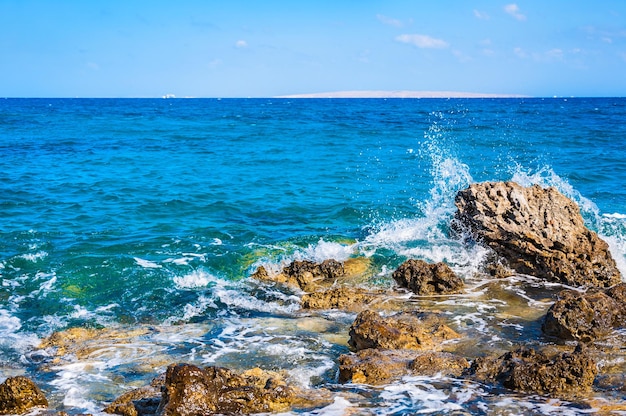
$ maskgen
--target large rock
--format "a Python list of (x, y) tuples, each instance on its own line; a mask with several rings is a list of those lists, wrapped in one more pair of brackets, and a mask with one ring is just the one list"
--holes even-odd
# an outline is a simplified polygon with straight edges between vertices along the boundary
[(290, 388), (275, 379), (268, 379), (263, 386), (256, 385), (248, 379), (225, 368), (217, 367), (208, 367), (203, 369), (189, 364), (172, 364), (167, 370), (162, 399), (156, 413), (161, 416), (189, 416), (219, 414), (243, 414), (284, 411), (289, 408), (294, 399), (294, 393)]
[(9, 377), (0, 385), (0, 414), (21, 414), (38, 407), (48, 407), (48, 402), (44, 394), (34, 382), (28, 378), (23, 376)]
[(626, 306), (624, 294), (626, 290), (626, 284), (620, 284), (606, 291), (594, 290), (584, 293), (571, 290), (564, 290), (557, 295), (558, 299), (549, 309), (543, 322), (542, 329), (547, 335), (566, 340), (576, 340), (584, 342), (589, 342), (604, 338), (611, 333), (613, 329), (624, 325), (624, 321)]
[(343, 383), (347, 382), (377, 385), (388, 383), (407, 374), (416, 375), (432, 376), (439, 374), (458, 377), (470, 365), (465, 359), (448, 353), (434, 352), (418, 352), (411, 350), (395, 350), (365, 349), (353, 354), (345, 354), (339, 357), (339, 382)]
[(475, 360), (466, 375), (481, 382), (498, 383), (509, 389), (530, 393), (564, 395), (585, 392), (590, 390), (598, 371), (596, 363), (580, 345), (572, 352), (559, 353), (550, 358), (544, 353), (528, 348), (522, 348), (505, 354), (497, 358), (480, 358)]
[(442, 342), (461, 336), (446, 325), (440, 317), (434, 314), (424, 314), (404, 312), (387, 317), (382, 317), (379, 313), (367, 310), (358, 314), (349, 331), (350, 338), (348, 342), (351, 347), (357, 351), (370, 348), (395, 349), (429, 350), (441, 348)]
[(409, 259), (399, 266), (392, 275), (393, 279), (402, 287), (404, 287), (419, 295), (430, 295), (437, 294), (458, 293), (463, 287), (463, 281), (451, 270), (449, 266), (442, 262), (431, 264), (421, 260)]
[(123, 394), (109, 405), (103, 409), (105, 413), (116, 414), (124, 416), (142, 416), (155, 414), (161, 401), (163, 388), (165, 383), (165, 373), (152, 381), (150, 385), (131, 390)]
[(507, 259), (510, 266), (519, 273), (523, 273), (574, 286), (610, 287), (621, 282), (620, 274), (605, 242), (586, 227), (577, 205), (553, 187), (545, 189), (536, 185), (526, 188), (512, 182), (474, 184), (458, 193), (455, 201), (458, 209), (456, 219), (461, 228), (466, 227), (478, 241), (485, 243), (501, 256)]

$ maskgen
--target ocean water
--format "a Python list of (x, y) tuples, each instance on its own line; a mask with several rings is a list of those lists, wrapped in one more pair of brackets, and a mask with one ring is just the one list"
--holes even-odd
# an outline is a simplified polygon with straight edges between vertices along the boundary
[[(0, 379), (23, 373), (39, 383), (54, 408), (71, 413), (98, 412), (127, 389), (144, 385), (173, 362), (219, 365), (242, 370), (253, 367), (286, 372), (291, 383), (305, 387), (330, 389), (335, 403), (302, 414), (441, 414), (467, 410), (469, 414), (509, 414), (530, 413), (577, 414), (592, 412), (594, 406), (503, 391), (464, 380), (441, 377), (408, 377), (385, 386), (339, 385), (336, 381), (339, 355), (347, 353), (348, 327), (356, 315), (337, 311), (300, 311), (298, 294), (249, 278), (260, 264), (275, 272), (294, 259), (366, 259), (369, 270), (365, 285), (392, 288), (391, 272), (408, 257), (447, 262), (469, 285), (465, 294), (445, 299), (413, 300), (417, 306), (447, 311), (452, 326), (472, 339), (475, 353), (506, 351), (525, 341), (544, 345), (537, 321), (559, 288), (522, 275), (494, 283), (477, 276), (488, 254), (482, 247), (468, 246), (448, 232), (456, 192), (474, 182), (512, 180), (524, 185), (554, 186), (578, 203), (587, 225), (607, 241), (624, 277), (626, 269), (626, 98), (513, 99), (0, 99)], [(75, 327), (97, 329), (101, 335), (60, 357), (39, 344), (52, 333)], [(597, 400), (624, 402), (623, 393), (594, 392)]]

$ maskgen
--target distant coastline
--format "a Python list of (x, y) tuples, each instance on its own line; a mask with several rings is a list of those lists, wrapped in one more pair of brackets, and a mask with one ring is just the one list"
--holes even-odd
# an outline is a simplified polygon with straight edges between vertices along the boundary
[(529, 96), (514, 94), (498, 94), (480, 93), (466, 92), (444, 91), (410, 91), (406, 90), (400, 91), (357, 90), (353, 91), (343, 91), (316, 93), (297, 94), (277, 96), (276, 98), (523, 98)]

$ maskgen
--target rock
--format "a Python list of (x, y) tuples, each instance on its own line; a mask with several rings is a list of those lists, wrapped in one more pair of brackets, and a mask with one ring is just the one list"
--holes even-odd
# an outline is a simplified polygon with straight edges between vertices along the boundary
[(557, 296), (557, 300), (550, 308), (545, 316), (542, 328), (545, 334), (565, 340), (576, 340), (584, 342), (591, 342), (605, 337), (611, 333), (614, 328), (623, 327), (626, 316), (626, 284), (622, 283), (604, 291), (597, 289), (583, 293), (572, 290), (561, 291)]
[(498, 383), (509, 389), (530, 393), (563, 395), (585, 392), (590, 390), (598, 371), (596, 363), (580, 344), (573, 352), (559, 353), (552, 357), (530, 348), (522, 348), (505, 354), (497, 358), (480, 358), (475, 360), (465, 374), (467, 376), (481, 382)]
[(25, 413), (34, 408), (48, 406), (48, 402), (44, 394), (34, 382), (28, 378), (23, 376), (9, 377), (0, 385), (0, 414), (20, 414)]
[(425, 261), (411, 259), (406, 261), (396, 269), (392, 275), (393, 279), (402, 287), (404, 287), (419, 295), (428, 295), (439, 294), (458, 293), (463, 287), (463, 282), (445, 263), (441, 262), (434, 264), (425, 263)]
[(469, 367), (469, 363), (464, 359), (448, 353), (428, 352), (419, 353), (412, 350), (395, 350), (365, 349), (352, 354), (345, 354), (339, 357), (339, 382), (343, 383), (347, 382), (377, 385), (388, 383), (407, 374), (432, 376), (436, 374), (443, 374), (451, 376), (459, 376), (465, 368)]
[(208, 367), (204, 369), (188, 364), (174, 364), (169, 366), (166, 372), (166, 376), (162, 399), (156, 413), (161, 416), (183, 416), (221, 414), (243, 414), (284, 411), (290, 407), (290, 403), (294, 400), (294, 394), (291, 389), (276, 379), (268, 379), (263, 387), (256, 386), (253, 381), (241, 375), (236, 374), (226, 368), (216, 367)]
[(272, 281), (286, 284), (290, 286), (296, 287), (306, 292), (312, 292), (325, 286), (329, 287), (339, 278), (345, 276), (346, 272), (342, 263), (332, 259), (317, 263), (307, 260), (301, 261), (294, 261), (284, 268), (282, 272), (275, 276), (271, 276), (263, 266), (259, 267), (251, 276), (259, 280)]
[(605, 242), (586, 227), (577, 205), (553, 187), (544, 189), (536, 185), (525, 188), (512, 182), (474, 184), (457, 194), (455, 202), (458, 209), (455, 219), (456, 228), (469, 230), (476, 240), (487, 245), (508, 261), (510, 267), (519, 272), (574, 286), (610, 287), (621, 282), (620, 274)]
[(303, 295), (300, 306), (304, 309), (339, 309), (349, 311), (360, 311), (368, 307), (374, 303), (379, 299), (382, 292), (377, 294), (367, 290), (358, 288), (338, 287), (323, 291), (310, 293)]
[(163, 375), (154, 379), (150, 385), (135, 389), (123, 394), (103, 410), (105, 413), (116, 414), (124, 416), (143, 416), (156, 414), (159, 405), (162, 397), (162, 391), (165, 381), (165, 373)]
[(441, 318), (434, 314), (422, 314), (403, 312), (386, 318), (373, 311), (366, 310), (358, 314), (349, 331), (350, 338), (348, 342), (351, 347), (357, 351), (370, 348), (395, 349), (405, 349), (420, 350), (441, 348), (441, 342), (460, 337), (457, 333), (446, 325)]

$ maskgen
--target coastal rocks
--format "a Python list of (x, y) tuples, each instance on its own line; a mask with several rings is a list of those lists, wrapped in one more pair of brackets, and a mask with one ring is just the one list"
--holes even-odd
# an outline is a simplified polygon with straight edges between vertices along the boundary
[(28, 378), (23, 376), (9, 377), (0, 385), (0, 414), (21, 414), (38, 407), (48, 407), (48, 402), (44, 394), (34, 382)]
[(272, 281), (289, 285), (289, 286), (296, 287), (305, 292), (312, 292), (323, 287), (327, 287), (333, 284), (337, 279), (346, 275), (344, 264), (333, 259), (329, 259), (320, 263), (316, 263), (308, 260), (298, 261), (294, 261), (284, 268), (281, 273), (272, 277), (262, 265), (251, 277), (264, 281)]
[(345, 354), (339, 357), (339, 382), (344, 383), (348, 382), (375, 385), (383, 384), (408, 374), (417, 375), (429, 375), (442, 374), (458, 377), (470, 365), (465, 359), (448, 353), (432, 352), (417, 353), (411, 350), (395, 350), (365, 349), (352, 354)]
[(339, 309), (347, 311), (360, 311), (372, 305), (378, 301), (383, 293), (380, 291), (374, 292), (359, 288), (343, 287), (337, 287), (325, 291), (309, 293), (302, 296), (301, 305), (302, 309)]
[(457, 227), (468, 229), (477, 240), (486, 244), (501, 256), (507, 259), (510, 267), (519, 272), (574, 286), (610, 287), (620, 282), (620, 274), (605, 242), (593, 232), (586, 228), (577, 205), (553, 187), (545, 189), (536, 185), (526, 188), (512, 182), (488, 182), (471, 185), (457, 194), (455, 201), (458, 210), (456, 214)]
[(433, 350), (441, 347), (442, 342), (460, 337), (460, 335), (446, 325), (442, 319), (434, 314), (424, 314), (403, 312), (387, 317), (383, 317), (376, 312), (367, 310), (358, 314), (350, 328), (348, 344), (356, 351), (370, 348), (424, 350), (426, 349)]
[(626, 306), (624, 294), (626, 290), (626, 284), (622, 283), (606, 291), (595, 290), (584, 293), (571, 290), (565, 290), (559, 293), (557, 301), (551, 306), (547, 313), (543, 323), (542, 329), (546, 335), (552, 336), (566, 340), (576, 340), (584, 342), (589, 342), (606, 337), (615, 328), (623, 326), (626, 315)]
[(532, 393), (561, 395), (582, 393), (590, 390), (598, 372), (597, 365), (584, 348), (580, 345), (572, 352), (559, 353), (552, 357), (530, 348), (523, 348), (504, 354), (497, 358), (479, 358), (475, 360), (465, 374), (478, 381), (492, 383), (498, 383), (507, 388), (523, 392)]
[(165, 373), (152, 381), (150, 385), (135, 389), (123, 394), (103, 410), (105, 413), (116, 414), (124, 416), (132, 416), (155, 415), (161, 400), (162, 394), (161, 392), (164, 386), (165, 380)]
[(401, 264), (392, 275), (393, 279), (402, 287), (404, 287), (419, 295), (427, 295), (457, 293), (463, 288), (463, 282), (445, 263), (441, 262), (434, 264), (425, 263), (426, 261), (410, 259)]

